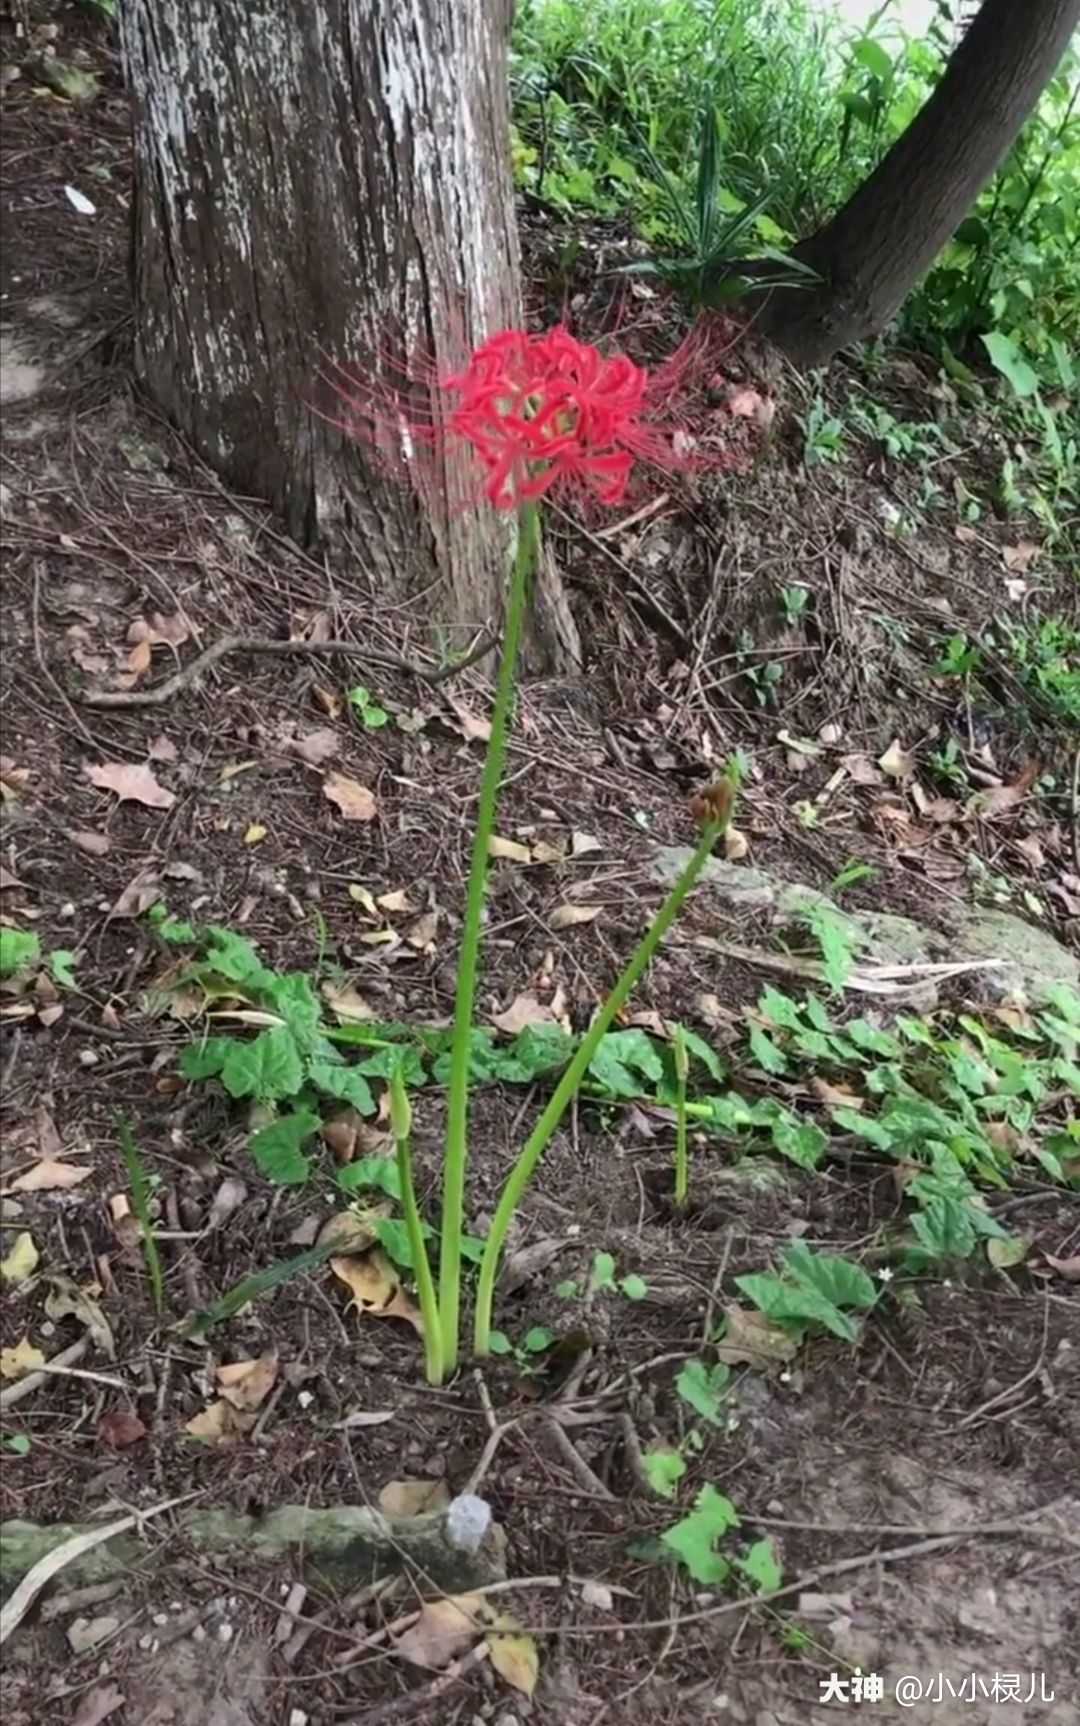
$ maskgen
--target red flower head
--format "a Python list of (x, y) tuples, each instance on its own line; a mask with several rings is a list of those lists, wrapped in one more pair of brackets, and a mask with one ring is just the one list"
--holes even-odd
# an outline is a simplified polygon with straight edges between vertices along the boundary
[(670, 440), (646, 420), (649, 375), (624, 355), (607, 358), (560, 326), (539, 336), (513, 330), (495, 336), (475, 351), (465, 370), (445, 380), (443, 388), (459, 398), (448, 419), (448, 430), (468, 442), (486, 470), (485, 493), (497, 507), (510, 508), (565, 484), (585, 487), (602, 503), (616, 503), (622, 499), (636, 456), (667, 467), (679, 465)]
[[(698, 372), (708, 340), (695, 333), (652, 374), (621, 353), (607, 357), (560, 326), (538, 335), (512, 329), (493, 336), (475, 350), (464, 369), (447, 376), (409, 376), (399, 389), (349, 376), (338, 391), (346, 407), (345, 430), (388, 456), (393, 449), (410, 457), (421, 447), (457, 445), (471, 451), (483, 469), (485, 496), (499, 509), (513, 509), (556, 488), (578, 490), (607, 505), (622, 501), (636, 460), (670, 471), (705, 465), (730, 465), (726, 455), (705, 461), (693, 451), (694, 439), (681, 440), (672, 407), (689, 374)], [(430, 406), (418, 412), (418, 391), (426, 395)]]

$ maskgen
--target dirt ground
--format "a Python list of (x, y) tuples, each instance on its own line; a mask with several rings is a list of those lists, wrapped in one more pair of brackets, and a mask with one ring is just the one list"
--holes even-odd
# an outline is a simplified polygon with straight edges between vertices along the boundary
[[(631, 1549), (671, 1524), (673, 1508), (642, 1488), (639, 1450), (686, 1429), (674, 1375), (707, 1342), (719, 1300), (795, 1238), (855, 1256), (899, 1202), (880, 1166), (779, 1167), (765, 1184), (734, 1175), (715, 1140), (697, 1149), (693, 1206), (678, 1218), (667, 1201), (670, 1125), (581, 1106), (556, 1140), (525, 1203), (515, 1246), (547, 1242), (559, 1278), (586, 1278), (597, 1249), (648, 1278), (647, 1298), (593, 1303), (573, 1357), (532, 1372), (509, 1360), (430, 1391), (408, 1326), (356, 1320), (327, 1268), (290, 1281), (197, 1344), (176, 1321), (312, 1239), (333, 1192), (270, 1187), (250, 1165), (244, 1120), (223, 1094), (176, 1074), (192, 1029), (160, 1006), (174, 954), (144, 915), (149, 905), (244, 932), (280, 970), (332, 963), (384, 1017), (437, 1025), (449, 1019), (481, 746), (469, 734), (491, 697), (486, 662), (438, 685), (406, 669), (424, 650), (418, 619), (386, 617), (357, 569), (332, 569), (286, 542), (258, 500), (229, 495), (134, 388), (127, 286), (127, 119), (115, 58), (96, 28), (62, 14), (65, 53), (83, 52), (102, 89), (89, 107), (62, 101), (25, 75), (4, 89), (2, 339), (3, 919), (76, 956), (77, 993), (42, 986), (31, 1013), (0, 1018), (5, 1178), (50, 1153), (93, 1171), (80, 1185), (4, 1198), (4, 1239), (29, 1230), (45, 1268), (97, 1289), (116, 1346), (5, 1409), (2, 1432), (30, 1443), (2, 1460), (3, 1516), (81, 1523), (185, 1494), (256, 1515), (279, 1504), (367, 1503), (402, 1476), (460, 1491), (497, 1426), (506, 1425), (480, 1486), (505, 1534), (513, 1611), (539, 1637), (540, 1681), (530, 1699), (478, 1661), (449, 1686), (367, 1644), (372, 1612), (311, 1590), (293, 1627), (319, 1619), (297, 1649), (274, 1631), (300, 1564), (221, 1563), (186, 1544), (178, 1525), (146, 1523), (144, 1560), (112, 1594), (67, 1609), (115, 1621), (99, 1640), (73, 1648), (70, 1616), (39, 1606), (11, 1640), (0, 1685), (6, 1726), (184, 1722), (194, 1726), (324, 1726), (407, 1720), (500, 1726), (664, 1726), (703, 1719), (757, 1726), (826, 1726), (861, 1706), (881, 1721), (1066, 1726), (1080, 1718), (1080, 1303), (1068, 1283), (970, 1265), (868, 1321), (857, 1348), (827, 1337), (806, 1344), (788, 1370), (737, 1373), (725, 1424), (709, 1426), (686, 1487), (711, 1483), (737, 1506), (747, 1540), (771, 1535), (790, 1590), (766, 1605), (706, 1590)], [(562, 990), (570, 1022), (583, 1026), (658, 901), (654, 847), (690, 841), (689, 795), (734, 747), (753, 759), (739, 820), (754, 864), (823, 889), (853, 856), (878, 871), (844, 902), (941, 920), (972, 891), (972, 863), (1037, 887), (1066, 946), (1076, 938), (1068, 784), (1073, 742), (1021, 702), (1003, 663), (993, 711), (979, 712), (927, 673), (943, 630), (975, 627), (1003, 595), (1002, 551), (1025, 536), (997, 520), (958, 540), (954, 511), (896, 537), (913, 481), (870, 448), (833, 470), (803, 468), (795, 427), (804, 385), (776, 370), (774, 427), (744, 473), (672, 491), (663, 506), (610, 538), (559, 516), (551, 538), (587, 655), (579, 673), (523, 689), (499, 831), (566, 850), (562, 863), (495, 867), (480, 1011), (486, 1021), (528, 989)], [(1007, 824), (896, 820), (881, 780), (833, 782), (841, 757), (928, 750), (952, 735), (1010, 785), (1034, 753), (1058, 782)], [(635, 1000), (636, 1011), (685, 1019), (736, 1052), (736, 1029), (767, 978), (694, 939), (755, 940), (755, 913), (719, 914), (706, 893), (696, 899)], [(185, 1433), (220, 1363), (276, 1353), (282, 1377), (255, 1428), (233, 1447), (199, 1446)], [(100, 688), (151, 688), (232, 632), (272, 639), (352, 639), (356, 658), (230, 656), (159, 706), (104, 711), (83, 699)], [(470, 1223), (481, 1232), (535, 1096), (487, 1088), (474, 1104)], [(110, 1201), (129, 1190), (115, 1116), (130, 1119), (156, 1190), (166, 1275), (165, 1319)], [(3, 1344), (31, 1335), (52, 1353), (82, 1335), (76, 1316), (43, 1317), (41, 1280), (3, 1297)], [(1044, 1250), (1075, 1254), (1080, 1204), (1045, 1186), (1009, 1197)], [(345, 823), (297, 743), (329, 731), (334, 767), (375, 794), (377, 821)], [(429, 938), (371, 945), (352, 885), (378, 896), (404, 889)], [(547, 1271), (501, 1301), (499, 1322), (512, 1337), (560, 1320)], [(163, 806), (118, 798), (86, 770), (149, 767)], [(527, 249), (534, 306), (548, 295), (556, 226), (531, 219)], [(417, 1159), (426, 1185), (437, 1170), (441, 1100), (427, 1091), (417, 1105)], [(895, 403), (931, 403), (933, 371), (901, 355), (885, 383)], [(359, 681), (405, 726), (365, 729), (341, 706), (341, 692)], [(754, 656), (784, 668), (776, 702), (761, 706)], [(594, 920), (559, 933), (551, 913), (565, 903), (599, 908)], [(979, 472), (979, 427), (942, 482)], [(138, 1441), (109, 1444), (115, 1414), (137, 1416)], [(733, 380), (764, 388), (759, 364), (733, 357)], [(1071, 578), (1045, 558), (1037, 567), (1045, 594)], [(881, 1700), (851, 1694), (864, 1675), (882, 1679)], [(782, 598), (793, 585), (812, 597), (794, 618)], [(236, 1204), (208, 1228), (225, 1181)], [(79, 213), (64, 186), (93, 199), (94, 216)]]

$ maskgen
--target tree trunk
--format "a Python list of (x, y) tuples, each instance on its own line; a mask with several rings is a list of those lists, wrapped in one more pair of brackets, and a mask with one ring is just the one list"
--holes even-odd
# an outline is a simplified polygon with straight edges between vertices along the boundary
[(342, 363), (371, 372), (425, 357), (441, 372), (456, 367), (480, 339), (520, 319), (518, 256), (510, 172), (506, 59), (512, 0), (263, 0), (121, 0), (122, 37), (134, 108), (135, 170), (133, 250), (137, 374), (149, 394), (207, 461), (234, 486), (267, 499), (298, 543), (330, 545), (358, 564), (379, 597), (397, 605), (424, 594), (424, 623), (472, 631), (495, 612), (507, 567), (509, 526), (489, 508), (460, 507), (466, 483), (450, 461), (408, 460), (404, 484), (394, 481), (312, 407), (333, 412), (333, 398), (320, 374)]
[(796, 248), (796, 256), (816, 269), (824, 280), (818, 288), (776, 294), (765, 315), (766, 330), (797, 365), (823, 365), (842, 347), (880, 332), (962, 221), (1013, 142), (1061, 59), (1080, 18), (1080, 0), (984, 0), (930, 99), (869, 178), (824, 229)]

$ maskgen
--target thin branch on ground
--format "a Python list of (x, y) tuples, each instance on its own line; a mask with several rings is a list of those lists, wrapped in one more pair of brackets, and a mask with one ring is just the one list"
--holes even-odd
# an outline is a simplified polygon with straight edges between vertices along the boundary
[(485, 635), (468, 654), (443, 667), (425, 668), (393, 656), (374, 652), (351, 640), (310, 641), (306, 640), (279, 640), (267, 637), (228, 635), (218, 640), (174, 674), (151, 688), (142, 690), (109, 690), (86, 692), (79, 697), (84, 705), (100, 709), (137, 709), (161, 706), (196, 681), (215, 664), (231, 654), (244, 653), (266, 656), (347, 656), (381, 668), (394, 670), (432, 684), (439, 684), (460, 673), (484, 657), (496, 647), (498, 638)]

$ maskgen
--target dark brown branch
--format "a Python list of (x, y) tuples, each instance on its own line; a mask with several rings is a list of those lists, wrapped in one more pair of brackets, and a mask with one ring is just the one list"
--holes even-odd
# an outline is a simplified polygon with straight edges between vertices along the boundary
[(488, 654), (497, 644), (498, 638), (485, 635), (465, 657), (448, 665), (430, 670), (389, 655), (372, 652), (352, 641), (334, 640), (319, 642), (230, 635), (223, 637), (170, 677), (149, 689), (137, 691), (109, 690), (84, 693), (79, 698), (84, 705), (103, 709), (130, 709), (156, 707), (164, 704), (202, 676), (211, 666), (231, 654), (352, 656), (369, 664), (398, 671), (432, 684), (438, 684), (464, 670)]

